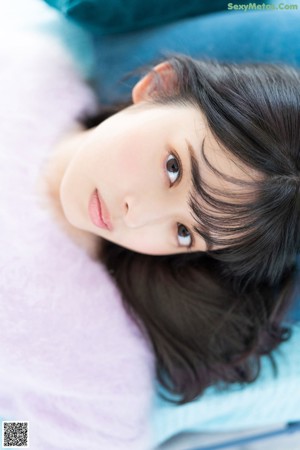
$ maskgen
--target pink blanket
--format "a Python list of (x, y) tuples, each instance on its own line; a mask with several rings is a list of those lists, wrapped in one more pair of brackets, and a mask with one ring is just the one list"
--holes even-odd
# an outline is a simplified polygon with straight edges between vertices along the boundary
[(34, 184), (43, 162), (62, 133), (70, 127), (79, 112), (95, 106), (94, 93), (81, 78), (71, 58), (56, 40), (21, 35), (0, 43), (0, 171), (0, 227), (0, 299), (0, 417), (5, 420), (29, 421), (30, 449), (36, 450), (147, 450), (150, 437), (149, 413), (153, 394), (154, 359), (149, 344), (124, 311), (119, 294), (104, 267), (91, 259), (75, 243), (71, 241), (53, 220), (49, 212), (39, 207)]

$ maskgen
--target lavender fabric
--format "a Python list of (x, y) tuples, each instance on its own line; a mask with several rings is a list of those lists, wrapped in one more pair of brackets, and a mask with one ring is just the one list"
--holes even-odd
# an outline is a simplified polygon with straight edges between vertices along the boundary
[(49, 211), (41, 208), (36, 190), (36, 181), (42, 165), (49, 156), (55, 143), (63, 133), (72, 127), (76, 116), (85, 109), (93, 109), (96, 103), (95, 94), (81, 77), (70, 55), (55, 39), (23, 33), (9, 35), (7, 29), (5, 35), (0, 33), (0, 96), (1, 100), (0, 141), (0, 228), (0, 299), (0, 415), (4, 420), (29, 421), (30, 447), (34, 450), (143, 450), (148, 448), (149, 436), (149, 413), (153, 391), (154, 358), (149, 345), (137, 327), (124, 311), (118, 291), (103, 265), (93, 260), (71, 240), (53, 219)]

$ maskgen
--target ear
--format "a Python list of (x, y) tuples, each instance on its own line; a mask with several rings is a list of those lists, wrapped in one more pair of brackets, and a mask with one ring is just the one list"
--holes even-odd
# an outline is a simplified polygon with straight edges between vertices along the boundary
[(165, 92), (171, 91), (170, 92), (174, 91), (177, 85), (177, 78), (173, 68), (167, 61), (161, 63), (156, 66), (136, 84), (132, 90), (132, 99), (134, 104), (138, 103), (142, 101), (152, 100), (161, 88)]

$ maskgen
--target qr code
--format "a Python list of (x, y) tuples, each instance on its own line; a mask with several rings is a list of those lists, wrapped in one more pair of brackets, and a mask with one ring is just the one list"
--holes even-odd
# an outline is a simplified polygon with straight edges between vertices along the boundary
[(29, 448), (28, 435), (28, 428), (29, 422), (24, 421), (20, 422), (12, 421), (2, 421), (2, 448)]

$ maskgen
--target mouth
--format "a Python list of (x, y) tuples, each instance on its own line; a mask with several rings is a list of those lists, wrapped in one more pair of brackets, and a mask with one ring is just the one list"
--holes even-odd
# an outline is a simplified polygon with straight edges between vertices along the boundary
[(90, 217), (93, 224), (98, 227), (104, 229), (112, 230), (112, 226), (110, 222), (109, 214), (106, 206), (97, 189), (96, 188), (91, 197), (88, 208)]

